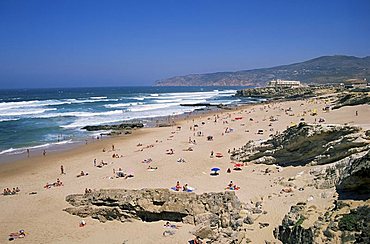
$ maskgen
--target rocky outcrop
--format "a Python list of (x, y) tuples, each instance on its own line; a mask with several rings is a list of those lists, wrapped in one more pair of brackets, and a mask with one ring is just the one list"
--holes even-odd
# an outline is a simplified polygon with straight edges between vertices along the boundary
[(140, 128), (144, 127), (143, 123), (123, 123), (119, 124), (109, 125), (104, 125), (86, 126), (81, 129), (83, 129), (88, 131), (92, 131), (111, 130), (128, 130), (136, 128)]
[(275, 237), (281, 241), (285, 244), (301, 244), (299, 243), (309, 244), (314, 243), (314, 231), (312, 227), (306, 228), (302, 227), (302, 224), (306, 218), (305, 213), (306, 207), (306, 203), (299, 203), (291, 207), (290, 211), (284, 218), (281, 225), (279, 227), (275, 228), (273, 233)]
[(270, 99), (285, 99), (289, 100), (296, 99), (301, 99), (307, 97), (311, 97), (315, 96), (315, 88), (310, 87), (290, 88), (282, 88), (267, 87), (263, 88), (253, 88), (241, 90), (237, 91), (237, 92), (236, 96), (249, 97), (254, 97)]
[[(350, 201), (334, 201), (333, 207), (329, 208), (326, 212), (319, 214), (317, 218), (312, 219), (314, 214), (313, 205), (309, 206), (305, 203), (297, 203), (296, 205), (292, 206), (290, 211), (284, 218), (281, 225), (274, 229), (273, 235), (285, 244), (333, 243), (369, 243), (370, 237), (370, 212), (369, 201), (359, 202), (354, 203)], [(311, 222), (307, 220), (311, 218)]]
[(320, 165), (332, 163), (338, 161), (355, 154), (366, 151), (370, 149), (369, 139), (365, 132), (358, 127), (335, 125), (313, 125), (301, 123), (300, 124), (289, 128), (282, 133), (274, 136), (270, 139), (266, 141), (258, 143), (251, 141), (238, 150), (233, 151), (231, 155), (232, 159), (246, 162), (251, 161), (256, 163), (275, 164), (282, 166), (294, 166), (310, 164), (313, 165)]
[(240, 215), (243, 205), (236, 196), (234, 192), (206, 193), (199, 195), (194, 193), (178, 192), (174, 192), (167, 189), (149, 189), (135, 190), (112, 189), (108, 190), (101, 190), (86, 194), (74, 194), (66, 197), (66, 201), (70, 203), (73, 207), (63, 209), (68, 213), (82, 217), (91, 217), (97, 219), (102, 222), (113, 220), (124, 222), (134, 219), (145, 221), (157, 221), (161, 220), (181, 222), (196, 225), (194, 234), (203, 239), (208, 239), (213, 241), (213, 243), (230, 243), (237, 240), (240, 229), (243, 224), (244, 218)]
[(353, 92), (347, 93), (339, 97), (332, 109), (338, 109), (345, 106), (352, 106), (366, 104), (370, 105), (370, 95), (368, 91), (360, 92), (361, 91), (357, 92)]
[(364, 156), (355, 159), (349, 163), (348, 163), (347, 167), (344, 167), (343, 170), (339, 176), (339, 179), (336, 185), (337, 192), (339, 193), (339, 199), (370, 199), (370, 150)]

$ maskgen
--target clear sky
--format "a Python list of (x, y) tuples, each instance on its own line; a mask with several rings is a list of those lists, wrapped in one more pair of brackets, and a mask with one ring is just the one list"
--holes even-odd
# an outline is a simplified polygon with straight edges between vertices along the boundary
[(223, 0), (150, 0), (114, 1), (48, 0), (44, 1), (32, 0), (0, 0), (0, 88), (45, 87), (151, 85), (157, 80), (177, 75), (223, 71), (230, 71), (273, 66), (298, 62), (324, 55), (343, 54), (363, 57), (370, 55), (370, 0), (260, 0), (252, 1)]

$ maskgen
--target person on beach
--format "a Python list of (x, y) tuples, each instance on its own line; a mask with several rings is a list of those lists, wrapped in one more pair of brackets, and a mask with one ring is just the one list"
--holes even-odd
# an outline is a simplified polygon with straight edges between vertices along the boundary
[(188, 191), (188, 184), (185, 184), (183, 187), (183, 191), (186, 191), (184, 192)]
[(175, 187), (176, 191), (179, 191), (181, 189), (181, 185), (180, 184), (178, 180)]
[(115, 151), (115, 147), (113, 143), (112, 146), (112, 151)]
[(30, 155), (30, 150), (29, 149), (25, 150), (27, 151), (27, 156), (29, 159)]
[(63, 165), (60, 166), (61, 174), (65, 174)]
[(94, 160), (93, 166), (94, 165), (95, 168), (96, 166), (96, 157)]
[(46, 150), (43, 150), (43, 156), (46, 156)]

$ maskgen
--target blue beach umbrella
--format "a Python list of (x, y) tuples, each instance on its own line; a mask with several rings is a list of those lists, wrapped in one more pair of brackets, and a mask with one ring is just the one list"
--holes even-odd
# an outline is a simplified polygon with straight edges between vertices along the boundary
[(215, 167), (210, 170), (212, 171), (216, 171), (214, 172), (220, 171), (220, 168)]

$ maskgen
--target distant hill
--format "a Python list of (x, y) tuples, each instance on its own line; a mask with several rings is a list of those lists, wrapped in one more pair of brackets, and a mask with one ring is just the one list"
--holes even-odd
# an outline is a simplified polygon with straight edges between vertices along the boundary
[(351, 56), (334, 55), (336, 56), (323, 56), (303, 62), (269, 68), (265, 68), (232, 72), (222, 72), (202, 74), (193, 74), (174, 77), (162, 80), (156, 81), (156, 86), (264, 86), (269, 81), (274, 79), (298, 80), (307, 83), (317, 83), (321, 84), (332, 83), (340, 83), (347, 79), (353, 78), (357, 78), (370, 80), (370, 56), (362, 58)]

